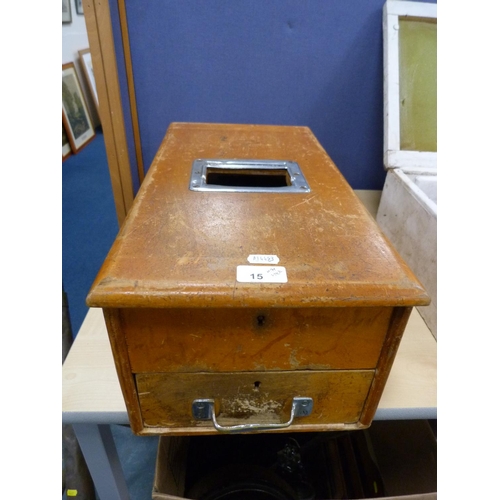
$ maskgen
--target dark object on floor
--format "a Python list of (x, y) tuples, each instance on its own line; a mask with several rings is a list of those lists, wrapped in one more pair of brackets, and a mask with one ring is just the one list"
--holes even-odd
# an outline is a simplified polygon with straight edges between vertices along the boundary
[(70, 491), (77, 492), (71, 496), (79, 500), (96, 500), (95, 489), (90, 474), (71, 425), (63, 425), (62, 435), (63, 439), (63, 472), (64, 476), (63, 483), (63, 493), (66, 492), (67, 496), (70, 496)]
[(384, 485), (376, 464), (369, 450), (365, 431), (357, 432), (302, 433), (218, 436), (197, 436), (186, 439), (187, 455), (185, 471), (185, 497), (200, 500), (266, 499), (311, 500), (315, 498), (372, 498), (384, 496)]
[[(62, 425), (63, 459), (63, 492), (80, 500), (95, 500), (96, 498), (94, 486), (90, 474), (71, 425)], [(66, 294), (63, 289), (62, 296), (62, 362), (64, 362), (72, 344), (73, 337), (69, 317), (69, 312)], [(72, 495), (68, 494), (71, 490)]]
[[(300, 445), (297, 440), (286, 436), (269, 439), (266, 447), (266, 441), (260, 442), (265, 446), (259, 447), (259, 454), (245, 446), (238, 448), (237, 464), (230, 462), (220, 466), (203, 477), (189, 490), (188, 497), (203, 500), (313, 500), (315, 496), (314, 488), (309, 482), (302, 462)], [(226, 450), (228, 455), (234, 454), (233, 450)], [(234, 439), (225, 443), (229, 445)], [(246, 443), (252, 445), (248, 439)]]
[(188, 494), (189, 498), (194, 498), (202, 500), (295, 500), (300, 498), (287, 482), (273, 471), (256, 466), (238, 465), (231, 465), (218, 470), (201, 480)]

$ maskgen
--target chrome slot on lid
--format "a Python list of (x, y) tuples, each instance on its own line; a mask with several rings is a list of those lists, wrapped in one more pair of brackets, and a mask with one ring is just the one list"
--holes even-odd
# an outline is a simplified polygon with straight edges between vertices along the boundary
[(297, 162), (277, 160), (198, 159), (193, 162), (189, 190), (200, 191), (262, 193), (268, 192), (275, 193), (305, 193), (310, 192), (310, 188)]

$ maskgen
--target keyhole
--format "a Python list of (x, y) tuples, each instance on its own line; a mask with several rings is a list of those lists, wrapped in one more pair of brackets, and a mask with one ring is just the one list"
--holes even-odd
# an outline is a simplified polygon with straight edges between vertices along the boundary
[(264, 325), (265, 320), (265, 316), (263, 315), (259, 315), (257, 318), (257, 322), (260, 327)]
[(261, 382), (260, 381), (256, 381), (255, 383), (254, 381), (254, 389), (252, 389), (256, 392), (258, 392), (260, 390), (260, 386)]

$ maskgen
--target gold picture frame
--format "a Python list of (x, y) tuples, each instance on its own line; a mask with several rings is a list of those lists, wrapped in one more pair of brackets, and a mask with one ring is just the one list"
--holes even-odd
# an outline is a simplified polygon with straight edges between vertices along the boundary
[(74, 63), (70, 62), (62, 65), (62, 102), (63, 120), (67, 133), (72, 152), (75, 154), (88, 144), (95, 136), (95, 132), (89, 112), (76, 71)]

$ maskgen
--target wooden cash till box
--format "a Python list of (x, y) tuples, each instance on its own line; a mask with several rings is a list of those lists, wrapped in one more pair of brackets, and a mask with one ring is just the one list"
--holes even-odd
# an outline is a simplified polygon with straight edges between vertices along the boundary
[(424, 288), (391, 246), (308, 127), (175, 123), (171, 124), (125, 222), (88, 295), (87, 305), (103, 309), (118, 374), (133, 431), (138, 434), (199, 434), (269, 430), (302, 431), (354, 429), (370, 426), (412, 307), (430, 302)]

